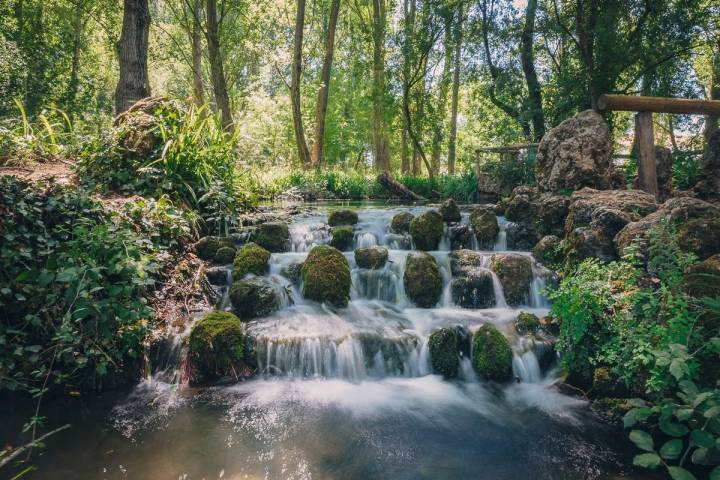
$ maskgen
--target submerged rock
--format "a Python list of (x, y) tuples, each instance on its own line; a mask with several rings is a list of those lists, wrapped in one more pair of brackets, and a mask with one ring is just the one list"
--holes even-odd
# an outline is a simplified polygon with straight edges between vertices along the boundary
[(216, 258), (223, 260), (222, 256), (227, 254), (227, 251), (222, 252), (220, 257), (218, 257), (218, 253), (222, 248), (235, 250), (235, 246), (230, 238), (214, 236), (206, 236), (197, 241), (194, 248), (199, 258), (209, 261), (215, 261), (218, 263), (230, 263), (228, 262), (217, 262)]
[(442, 216), (436, 210), (429, 210), (411, 220), (410, 231), (415, 248), (426, 251), (437, 250), (444, 231), (443, 220)]
[(243, 320), (247, 320), (258, 317), (263, 317), (271, 314), (279, 309), (280, 303), (274, 285), (269, 279), (262, 277), (253, 277), (235, 281), (232, 285), (228, 294), (233, 306), (233, 311), (239, 315)]
[(483, 269), (475, 269), (467, 272), (462, 276), (453, 279), (450, 288), (451, 296), (454, 303), (464, 308), (471, 308), (480, 309), (493, 308), (496, 304), (496, 300), (494, 291), (492, 274), (488, 271)]
[(530, 285), (533, 279), (532, 264), (530, 258), (519, 254), (500, 254), (493, 256), (492, 263), (492, 269), (496, 274), (503, 288), (504, 295), (508, 305), (516, 306), (529, 303)]
[(347, 251), (353, 246), (354, 242), (354, 231), (352, 226), (343, 225), (345, 226), (337, 226), (332, 229), (332, 237), (329, 243), (329, 245), (342, 251)]
[(350, 294), (351, 278), (349, 263), (343, 254), (338, 250), (329, 246), (321, 245), (313, 248), (308, 255), (302, 267), (303, 287), (303, 297), (321, 302), (326, 302), (337, 307), (343, 307), (347, 306)]
[(412, 252), (407, 255), (404, 277), (403, 280), (406, 293), (409, 299), (414, 302), (417, 306), (424, 308), (432, 308), (439, 300), (442, 293), (442, 276), (436, 260), (430, 255), (424, 252)]
[(251, 242), (241, 247), (234, 258), (232, 275), (234, 281), (240, 280), (248, 274), (252, 274), (260, 276), (266, 274), (269, 270), (269, 261), (271, 256), (270, 252), (257, 244)]
[(302, 277), (302, 271), (303, 261), (295, 261), (290, 263), (285, 267), (283, 269), (281, 273), (291, 281), (295, 285), (299, 285)]
[(538, 317), (534, 314), (522, 311), (517, 317), (515, 321), (515, 328), (517, 332), (521, 335), (532, 334), (537, 332), (540, 326), (540, 321)]
[(459, 356), (459, 349), (456, 329), (451, 327), (446, 327), (435, 331), (428, 337), (428, 349), (433, 371), (442, 375), (447, 378), (452, 378), (457, 377), (460, 365)]
[(270, 252), (274, 253), (287, 251), (290, 235), (288, 225), (283, 222), (268, 222), (260, 225), (258, 227), (256, 239), (256, 243)]
[(461, 215), (460, 210), (453, 198), (451, 198), (444, 201), (440, 207), (439, 212), (445, 222), (459, 222), (461, 219)]
[(415, 216), (408, 212), (397, 213), (392, 219), (391, 222), (391, 231), (397, 234), (406, 233), (410, 233), (410, 225)]
[(493, 325), (485, 324), (480, 327), (475, 333), (473, 337), (473, 366), (478, 374), (486, 380), (501, 382), (509, 380), (512, 375), (512, 350), (508, 341), (503, 334), (498, 331)]
[(386, 248), (374, 246), (376, 247), (359, 248), (354, 251), (355, 260), (358, 267), (368, 269), (382, 269), (388, 260), (388, 251)]
[(497, 220), (495, 213), (490, 207), (476, 207), (470, 215), (470, 222), (472, 226), (480, 248), (485, 249), (491, 249), (494, 245), (500, 229)]
[(556, 236), (552, 235), (548, 235), (544, 237), (533, 247), (532, 252), (535, 259), (545, 265), (554, 265), (558, 264), (562, 261), (561, 240)]
[(357, 213), (355, 211), (347, 209), (333, 210), (328, 216), (328, 225), (333, 226), (340, 226), (344, 225), (351, 226), (357, 224), (359, 220)]

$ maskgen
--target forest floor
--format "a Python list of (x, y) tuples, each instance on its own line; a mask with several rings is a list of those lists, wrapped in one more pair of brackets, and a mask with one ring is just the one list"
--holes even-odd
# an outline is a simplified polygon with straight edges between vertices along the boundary
[(65, 184), (70, 183), (75, 183), (76, 179), (75, 175), (71, 168), (73, 164), (65, 160), (53, 162), (37, 162), (23, 166), (6, 166), (0, 167), (0, 175), (7, 175), (12, 176), (26, 180), (35, 181), (52, 177), (59, 183)]

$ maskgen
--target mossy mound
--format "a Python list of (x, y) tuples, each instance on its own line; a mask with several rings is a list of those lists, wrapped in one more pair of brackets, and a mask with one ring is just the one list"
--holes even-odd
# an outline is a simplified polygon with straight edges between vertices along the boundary
[(236, 253), (236, 249), (233, 247), (222, 247), (218, 249), (214, 258), (214, 262), (220, 264), (224, 265), (233, 262)]
[(515, 306), (528, 303), (529, 299), (530, 287), (533, 277), (531, 260), (525, 256), (517, 254), (504, 254), (500, 255), (495, 255), (492, 260), (492, 269), (496, 274), (502, 286), (506, 302), (510, 305)]
[(485, 379), (500, 382), (508, 381), (512, 375), (512, 362), (513, 354), (509, 343), (505, 336), (497, 330), (494, 326), (486, 324), (480, 327), (475, 333), (473, 337), (473, 365), (477, 373)]
[(433, 332), (428, 339), (428, 348), (433, 371), (442, 375), (447, 378), (453, 378), (457, 376), (460, 364), (459, 357), (459, 349), (456, 329), (450, 327), (446, 327)]
[(720, 252), (720, 218), (712, 218), (707, 217), (692, 219), (680, 225), (678, 229), (678, 244), (684, 250), (694, 253), (700, 259), (705, 259)]
[(497, 236), (500, 230), (495, 213), (491, 208), (481, 207), (477, 207), (472, 212), (470, 216), (470, 222), (472, 226), (480, 248), (489, 249), (493, 247)]
[(207, 236), (200, 239), (195, 245), (195, 249), (198, 257), (207, 261), (215, 261), (219, 251), (224, 248), (229, 248), (235, 250), (235, 246), (230, 238), (213, 236)]
[(329, 245), (342, 251), (346, 251), (352, 248), (354, 241), (354, 231), (352, 226), (340, 226), (332, 228), (332, 237), (329, 243)]
[(416, 217), (411, 221), (409, 230), (416, 249), (426, 251), (437, 250), (441, 238), (442, 238), (444, 227), (442, 216), (436, 210), (429, 210)]
[(455, 201), (451, 198), (443, 202), (439, 208), (439, 212), (445, 222), (459, 222), (461, 219), (461, 215), (460, 210)]
[(338, 307), (346, 307), (348, 302), (351, 284), (351, 279), (349, 263), (343, 254), (338, 250), (329, 246), (321, 245), (313, 248), (308, 255), (302, 267), (303, 289), (303, 297), (317, 301), (329, 303)]
[(398, 234), (403, 233), (409, 233), (410, 229), (410, 225), (415, 216), (408, 212), (402, 212), (392, 217), (391, 224), (391, 229), (393, 232)]
[(257, 236), (255, 240), (256, 243), (270, 252), (276, 253), (279, 252), (283, 252), (287, 250), (289, 238), (290, 238), (288, 225), (283, 222), (268, 222), (260, 225), (257, 230)]
[(250, 338), (245, 331), (240, 319), (232, 313), (221, 311), (213, 311), (195, 323), (190, 334), (188, 344), (188, 355), (189, 361), (196, 375), (195, 380), (199, 382), (207, 381), (226, 376), (240, 376), (252, 362), (248, 360), (252, 351)]
[(240, 280), (248, 274), (252, 274), (260, 276), (266, 274), (269, 270), (269, 262), (271, 255), (267, 250), (255, 243), (251, 242), (241, 247), (238, 251), (233, 262), (233, 280), (236, 281)]
[(720, 254), (716, 254), (703, 261), (690, 266), (685, 273), (684, 278), (684, 286), (687, 293), (697, 298), (705, 297), (713, 297), (720, 296)]
[(233, 306), (233, 311), (239, 315), (242, 319), (247, 320), (258, 317), (264, 317), (278, 310), (279, 306), (279, 300), (276, 294), (275, 289), (270, 280), (262, 277), (255, 277), (234, 282), (231, 287), (229, 293), (229, 297)]
[(328, 216), (328, 225), (333, 226), (349, 225), (353, 225), (357, 224), (359, 220), (356, 212), (352, 210), (346, 209), (332, 211)]
[(404, 277), (403, 280), (407, 297), (419, 307), (424, 308), (432, 308), (438, 301), (442, 293), (442, 276), (436, 260), (430, 255), (424, 252), (413, 252), (407, 255)]
[(491, 308), (496, 305), (492, 275), (486, 270), (475, 269), (467, 271), (464, 275), (452, 280), (450, 289), (452, 298), (454, 303), (464, 308), (471, 308), (480, 309)]
[(359, 268), (374, 269), (382, 269), (388, 260), (388, 251), (386, 248), (374, 246), (376, 247), (357, 248), (354, 253), (356, 263)]
[(521, 335), (532, 334), (537, 332), (540, 326), (540, 322), (539, 318), (535, 315), (527, 312), (521, 312), (517, 317), (515, 321), (515, 328), (517, 332)]
[(533, 255), (536, 260), (545, 265), (556, 265), (562, 262), (562, 257), (561, 240), (559, 237), (552, 235), (548, 235), (539, 240), (532, 250)]

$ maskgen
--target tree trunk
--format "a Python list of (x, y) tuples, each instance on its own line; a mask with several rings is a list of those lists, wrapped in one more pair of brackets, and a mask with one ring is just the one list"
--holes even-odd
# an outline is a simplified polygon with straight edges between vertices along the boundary
[(452, 176), (455, 172), (456, 151), (457, 123), (459, 96), (461, 57), (463, 25), (463, 2), (460, 0), (458, 4), (457, 18), (456, 22), (454, 40), (454, 58), (451, 109), (451, 116), (449, 132), (448, 159), (448, 173)]
[(336, 27), (339, 13), (340, 0), (332, 0), (328, 24), (325, 51), (325, 56), (321, 73), (321, 82), (318, 94), (318, 98), (316, 110), (316, 118), (312, 156), (311, 158), (313, 167), (318, 169), (322, 166), (324, 145), (325, 123), (329, 92), (329, 88), (334, 50), (334, 44)]
[(221, 119), (223, 127), (227, 128), (231, 126), (233, 122), (222, 57), (219, 33), (219, 26), (217, 14), (217, 4), (216, 0), (207, 0), (206, 5), (206, 19), (207, 23), (206, 34), (206, 39), (208, 46), (208, 54), (210, 63), (211, 79), (216, 106), (221, 111)]
[[(402, 68), (402, 94), (403, 110), (401, 116), (402, 121), (401, 144), (401, 173), (408, 174), (411, 170), (411, 161), (409, 154), (407, 132), (408, 126), (405, 114), (405, 109), (409, 109), (409, 105), (404, 104), (410, 99), (407, 81), (411, 75), (410, 56), (410, 44), (414, 29), (416, 5), (415, 0), (404, 0), (403, 8), (404, 18), (404, 42), (402, 46), (402, 57), (403, 61)], [(415, 163), (415, 155), (413, 155), (412, 163), (413, 167)]]
[(417, 201), (421, 202), (426, 200), (425, 198), (417, 194), (402, 184), (391, 177), (388, 172), (383, 172), (378, 175), (377, 180), (379, 183), (398, 197), (403, 200)]
[(386, 129), (384, 101), (385, 93), (385, 53), (384, 49), (386, 21), (386, 9), (385, 0), (373, 0), (373, 128), (373, 151), (376, 171), (389, 171), (390, 167), (389, 160), (389, 147)]
[(202, 30), (200, 22), (201, 9), (200, 0), (194, 0), (192, 5), (193, 11), (191, 15), (192, 22), (190, 31), (190, 35), (192, 63), (192, 72), (193, 100), (197, 106), (205, 105), (204, 88), (202, 74), (202, 43), (201, 45)]
[(542, 104), (542, 99), (541, 88), (537, 76), (534, 63), (533, 40), (535, 29), (535, 21), (537, 9), (537, 0), (528, 0), (526, 11), (525, 22), (521, 39), (521, 52), (520, 56), (529, 96), (533, 129), (533, 139), (539, 143), (545, 132), (545, 122)]
[(443, 70), (438, 89), (438, 96), (432, 121), (431, 167), (433, 171), (433, 176), (439, 174), (440, 168), (442, 150), (442, 146), (445, 134), (447, 110), (447, 102), (448, 90), (450, 86), (452, 66), (453, 52), (452, 38), (453, 12), (445, 12), (444, 39), (444, 55)]
[(304, 169), (310, 167), (310, 153), (307, 144), (302, 119), (300, 88), (300, 84), (302, 69), (302, 50), (305, 10), (306, 0), (298, 0), (294, 36), (294, 44), (291, 77), (291, 98), (294, 129), (299, 159)]
[[(713, 100), (720, 100), (720, 32), (717, 35), (717, 42), (712, 60), (710, 79), (708, 87), (708, 99)], [(712, 135), (718, 130), (719, 116), (717, 115), (708, 115), (705, 119), (705, 127), (703, 133), (706, 145), (709, 145)]]
[(124, 8), (122, 32), (117, 46), (120, 68), (119, 79), (115, 93), (115, 106), (116, 114), (122, 113), (139, 100), (150, 96), (150, 90), (147, 63), (148, 42), (150, 19), (148, 0), (124, 0)]
[(67, 114), (72, 120), (75, 110), (75, 105), (79, 83), (79, 71), (80, 57), (82, 45), (82, 34), (85, 23), (83, 22), (84, 10), (83, 1), (76, 4), (77, 9), (73, 21), (73, 52), (70, 75), (65, 101)]

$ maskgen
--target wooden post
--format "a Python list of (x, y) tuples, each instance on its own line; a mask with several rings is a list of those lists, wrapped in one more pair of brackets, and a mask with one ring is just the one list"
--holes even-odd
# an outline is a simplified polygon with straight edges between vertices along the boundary
[(652, 194), (657, 197), (658, 193), (655, 153), (654, 136), (652, 118), (652, 112), (642, 111), (635, 114), (635, 137), (637, 150), (638, 164), (638, 173), (639, 187), (644, 191)]

